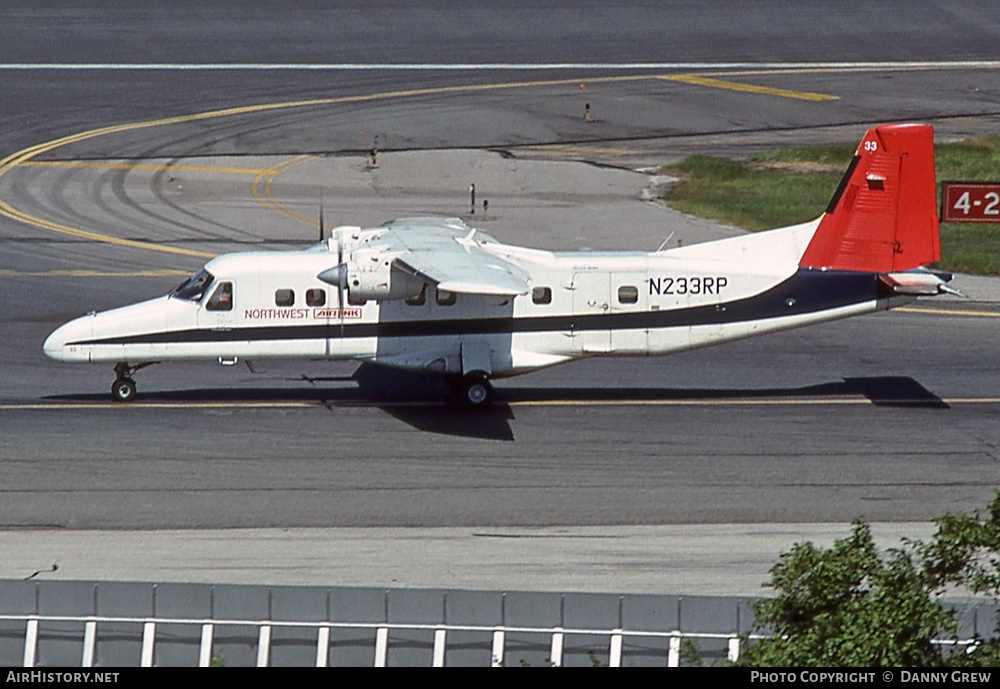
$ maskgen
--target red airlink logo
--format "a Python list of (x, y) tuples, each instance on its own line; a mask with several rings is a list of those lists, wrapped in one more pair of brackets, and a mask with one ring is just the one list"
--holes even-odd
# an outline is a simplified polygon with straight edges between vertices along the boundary
[(942, 182), (941, 221), (951, 223), (1000, 223), (1000, 182), (947, 182)]
[(323, 318), (362, 318), (362, 308), (324, 308), (322, 309), (314, 309), (313, 317), (318, 319)]

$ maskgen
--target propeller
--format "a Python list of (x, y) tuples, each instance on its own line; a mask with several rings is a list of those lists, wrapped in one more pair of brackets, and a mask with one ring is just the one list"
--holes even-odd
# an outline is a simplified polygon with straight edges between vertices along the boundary
[(344, 312), (345, 307), (344, 300), (344, 291), (347, 284), (348, 276), (348, 271), (343, 259), (343, 240), (342, 233), (337, 242), (338, 248), (338, 264), (337, 268), (339, 272), (337, 281), (341, 344), (343, 344), (344, 332), (345, 327), (344, 322), (345, 317)]
[[(324, 271), (317, 276), (321, 280), (337, 287), (340, 327), (340, 338), (343, 339), (345, 326), (344, 319), (345, 300), (343, 295), (347, 285), (348, 271), (344, 262), (343, 237), (341, 233), (336, 237), (337, 247), (337, 263), (336, 267)], [(319, 214), (319, 236), (320, 242), (325, 241), (324, 205), (321, 199)]]

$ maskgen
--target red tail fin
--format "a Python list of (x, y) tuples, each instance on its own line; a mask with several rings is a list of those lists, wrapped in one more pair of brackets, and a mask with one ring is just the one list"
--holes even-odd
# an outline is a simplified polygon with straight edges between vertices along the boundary
[(918, 124), (882, 125), (869, 130), (860, 144), (851, 164), (800, 261), (801, 266), (808, 267), (875, 272), (898, 272), (936, 261), (940, 258), (933, 148), (933, 132), (931, 126)]

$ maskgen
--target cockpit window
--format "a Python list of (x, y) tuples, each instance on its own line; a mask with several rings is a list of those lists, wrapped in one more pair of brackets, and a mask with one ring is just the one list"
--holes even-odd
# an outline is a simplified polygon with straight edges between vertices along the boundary
[(210, 311), (230, 311), (233, 307), (233, 289), (232, 282), (224, 281), (219, 283), (206, 305), (205, 308)]
[(201, 300), (207, 287), (213, 281), (213, 276), (204, 269), (177, 287), (169, 296), (189, 301), (197, 302)]

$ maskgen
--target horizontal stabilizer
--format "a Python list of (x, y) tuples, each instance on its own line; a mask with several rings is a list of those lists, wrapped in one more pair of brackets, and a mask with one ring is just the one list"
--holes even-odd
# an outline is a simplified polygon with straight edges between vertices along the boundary
[(960, 294), (957, 290), (948, 286), (947, 282), (952, 277), (948, 275), (943, 276), (927, 271), (911, 271), (913, 272), (890, 273), (879, 276), (881, 281), (892, 289), (894, 293), (901, 294), (930, 296), (943, 293)]

